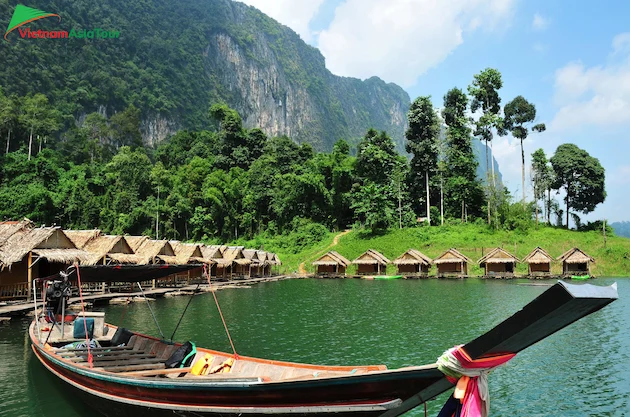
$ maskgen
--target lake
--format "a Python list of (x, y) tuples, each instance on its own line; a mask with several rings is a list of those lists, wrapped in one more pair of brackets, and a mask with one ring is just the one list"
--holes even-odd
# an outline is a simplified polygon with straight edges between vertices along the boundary
[[(239, 354), (274, 359), (332, 365), (387, 364), (388, 368), (433, 363), (447, 348), (470, 341), (515, 312), (546, 289), (523, 280), (499, 281), (473, 279), (465, 280), (397, 280), (391, 281), (294, 279), (218, 291), (217, 296)], [(506, 365), (494, 371), (490, 376), (491, 416), (576, 416), (630, 416), (630, 279), (599, 279), (589, 281), (600, 286), (618, 281), (620, 300), (522, 352)], [(94, 414), (91, 409), (79, 401), (33, 357), (27, 334), (29, 320), (25, 318), (0, 324), (0, 416), (78, 417)], [(180, 341), (191, 340), (201, 346), (227, 351), (231, 350), (211, 293), (194, 297), (175, 338)], [(126, 307), (115, 305), (105, 307), (109, 322), (154, 335), (159, 335), (146, 303), (135, 303)], [(152, 303), (164, 334), (169, 338), (189, 297), (163, 298)], [(446, 398), (446, 394), (428, 403), (429, 416), (436, 416)], [(424, 416), (424, 410), (420, 407), (407, 415)]]

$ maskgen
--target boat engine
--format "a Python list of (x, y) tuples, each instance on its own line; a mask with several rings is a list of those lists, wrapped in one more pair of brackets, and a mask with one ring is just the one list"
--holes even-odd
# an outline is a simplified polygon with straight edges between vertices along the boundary
[(71, 294), (71, 283), (68, 281), (53, 281), (51, 285), (47, 288), (46, 292), (47, 304), (47, 310), (50, 317), (54, 317), (57, 315), (62, 313), (62, 307), (65, 301), (66, 306), (69, 298)]

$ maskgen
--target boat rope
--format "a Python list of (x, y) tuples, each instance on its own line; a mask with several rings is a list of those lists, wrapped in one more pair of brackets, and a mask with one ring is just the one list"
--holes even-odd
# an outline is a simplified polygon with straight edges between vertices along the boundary
[[(83, 317), (84, 331), (86, 342), (88, 354), (88, 363), (90, 368), (93, 368), (93, 356), (91, 352), (90, 342), (89, 337), (87, 326), (87, 321), (85, 313), (85, 306), (82, 291), (81, 278), (80, 273), (80, 269), (78, 263), (75, 263), (75, 268), (77, 273), (77, 277), (79, 293)], [(64, 318), (61, 319), (64, 320)]]
[(210, 291), (213, 296), (222, 321), (229, 341), (231, 346), (234, 353), (234, 359), (236, 360), (239, 358), (235, 348), (225, 320), (223, 315), (217, 298), (214, 290), (211, 284), (210, 275), (207, 271), (207, 266), (204, 266), (204, 272), (207, 278)]
[(149, 309), (155, 323), (161, 336), (162, 340), (165, 340), (165, 337), (163, 333), (156, 317), (152, 309), (149, 301), (146, 296), (140, 283), (141, 282), (137, 282), (138, 286)]
[[(452, 416), (455, 409), (461, 409), (460, 417), (487, 417), (490, 409), (490, 402), (488, 388), (488, 376), (490, 371), (513, 358), (515, 354), (504, 354), (472, 360), (462, 346), (456, 346), (446, 351), (437, 361), (438, 368), (456, 387), (454, 392), (445, 405), (438, 417)], [(452, 406), (456, 408), (451, 411)]]
[(199, 281), (196, 288), (191, 295), (185, 308), (170, 338), (171, 343), (172, 342), (174, 338), (175, 334), (179, 327), (188, 308), (192, 301), (200, 286), (200, 282)]

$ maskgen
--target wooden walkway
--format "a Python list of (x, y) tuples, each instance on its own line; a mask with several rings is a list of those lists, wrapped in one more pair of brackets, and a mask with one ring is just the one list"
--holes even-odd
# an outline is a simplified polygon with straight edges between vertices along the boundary
[[(218, 289), (225, 287), (250, 285), (265, 282), (269, 282), (293, 278), (292, 276), (284, 276), (279, 276), (245, 279), (240, 279), (221, 282), (212, 282), (212, 286)], [(83, 296), (83, 300), (97, 303), (102, 302), (106, 303), (115, 298), (121, 298), (143, 296), (138, 290), (137, 292), (93, 293)], [(34, 305), (32, 301), (2, 306), (0, 306), (0, 317), (7, 317), (24, 315), (33, 310)], [(165, 288), (145, 289), (144, 294), (148, 297), (161, 297), (168, 293), (179, 292), (189, 292), (197, 290), (197, 284), (191, 284), (183, 287), (171, 288)], [(80, 302), (80, 297), (73, 297), (69, 299), (69, 305)], [(199, 292), (208, 291), (208, 284), (201, 284), (199, 287)], [(38, 300), (38, 306), (41, 306), (41, 300)]]

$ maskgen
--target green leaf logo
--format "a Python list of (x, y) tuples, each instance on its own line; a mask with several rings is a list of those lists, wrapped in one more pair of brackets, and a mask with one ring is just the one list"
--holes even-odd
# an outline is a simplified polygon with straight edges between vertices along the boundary
[(50, 13), (44, 11), (28, 7), (20, 4), (16, 6), (16, 7), (3, 39), (8, 40), (7, 35), (14, 30), (19, 27), (33, 21), (48, 17), (57, 16), (61, 21), (61, 18), (58, 14)]

